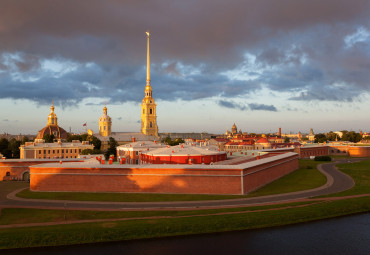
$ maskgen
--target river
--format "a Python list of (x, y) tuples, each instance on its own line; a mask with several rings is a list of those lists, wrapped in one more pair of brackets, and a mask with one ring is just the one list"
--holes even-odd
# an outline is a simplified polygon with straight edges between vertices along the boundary
[(87, 254), (91, 255), (98, 254), (144, 254), (155, 255), (172, 254), (176, 255), (189, 254), (238, 254), (311, 254), (352, 254), (350, 255), (370, 254), (370, 214), (368, 213), (307, 223), (288, 226), (254, 230), (250, 230), (210, 234), (141, 240), (68, 246), (58, 247), (50, 247), (2, 251), (1, 254), (31, 254), (44, 255), (57, 254), (80, 255)]

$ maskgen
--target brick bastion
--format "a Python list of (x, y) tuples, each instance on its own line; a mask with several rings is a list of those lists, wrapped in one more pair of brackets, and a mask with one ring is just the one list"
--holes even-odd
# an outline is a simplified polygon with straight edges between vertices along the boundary
[(120, 192), (143, 193), (166, 193), (189, 194), (245, 194), (269, 183), (297, 169), (298, 167), (298, 153), (288, 152), (282, 154), (236, 165), (176, 165), (172, 164), (158, 165), (151, 164), (147, 165), (101, 165), (97, 160), (93, 159), (78, 163), (52, 163), (29, 166), (31, 175), (30, 186), (30, 190), (35, 191), (90, 192)]

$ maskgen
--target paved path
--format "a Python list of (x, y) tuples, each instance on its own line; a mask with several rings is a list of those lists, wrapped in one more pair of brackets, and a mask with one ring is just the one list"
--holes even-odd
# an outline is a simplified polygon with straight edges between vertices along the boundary
[(20, 191), (18, 190), (11, 193), (7, 196), (8, 200), (0, 201), (0, 207), (46, 208), (53, 209), (62, 209), (66, 208), (71, 209), (100, 210), (182, 210), (235, 207), (261, 205), (282, 203), (283, 202), (292, 202), (312, 197), (330, 194), (340, 192), (349, 189), (354, 186), (354, 181), (348, 175), (344, 174), (336, 169), (335, 164), (339, 163), (354, 162), (360, 161), (364, 159), (341, 159), (331, 163), (319, 165), (318, 169), (327, 177), (327, 183), (320, 187), (314, 189), (297, 192), (259, 197), (223, 200), (204, 201), (158, 202), (102, 202), (80, 201), (47, 200), (35, 199), (24, 199), (16, 197), (15, 194)]

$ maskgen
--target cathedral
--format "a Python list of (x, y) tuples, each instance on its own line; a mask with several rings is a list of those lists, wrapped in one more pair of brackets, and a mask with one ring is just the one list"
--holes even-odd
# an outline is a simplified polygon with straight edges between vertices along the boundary
[(55, 139), (67, 139), (67, 132), (62, 128), (58, 126), (57, 116), (56, 115), (54, 111), (55, 107), (54, 109), (53, 101), (52, 104), (50, 108), (51, 109), (51, 113), (48, 116), (47, 123), (46, 127), (45, 127), (39, 131), (36, 137), (36, 139), (43, 139), (43, 138), (45, 134), (54, 135)]
[(158, 131), (156, 111), (156, 106), (154, 98), (152, 96), (152, 90), (150, 82), (150, 61), (149, 40), (149, 36), (150, 36), (149, 32), (146, 32), (147, 36), (147, 70), (146, 79), (145, 96), (142, 101), (141, 108), (141, 133), (145, 135), (149, 135), (158, 137)]

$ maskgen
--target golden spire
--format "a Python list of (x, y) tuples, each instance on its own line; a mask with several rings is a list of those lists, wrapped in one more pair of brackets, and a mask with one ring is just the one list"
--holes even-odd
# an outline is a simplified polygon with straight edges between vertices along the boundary
[(54, 114), (54, 109), (55, 109), (53, 104), (53, 100), (52, 103), (52, 104), (50, 108), (51, 109), (51, 113), (48, 116), (48, 121), (47, 126), (53, 125), (58, 126), (57, 119), (57, 117), (55, 113)]
[(150, 87), (150, 57), (149, 42), (149, 38), (150, 34), (149, 31), (146, 32), (147, 36), (147, 70), (146, 85), (149, 85)]

